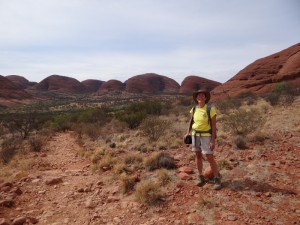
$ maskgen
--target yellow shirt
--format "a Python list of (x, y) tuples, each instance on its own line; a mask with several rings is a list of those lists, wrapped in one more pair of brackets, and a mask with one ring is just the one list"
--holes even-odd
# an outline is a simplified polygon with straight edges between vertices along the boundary
[[(200, 131), (208, 131), (212, 128), (211, 127), (209, 123), (207, 112), (207, 106), (205, 103), (204, 107), (200, 108), (197, 105), (196, 107), (193, 120), (194, 120), (194, 122), (192, 126), (192, 135), (195, 135), (195, 131), (193, 130)], [(210, 112), (210, 114), (211, 118), (215, 116), (216, 116), (216, 112), (215, 107), (212, 106)], [(202, 133), (201, 136), (211, 136), (211, 134), (209, 133)], [(193, 113), (193, 107), (190, 112), (192, 115)], [(201, 135), (197, 133), (196, 135), (199, 136)]]

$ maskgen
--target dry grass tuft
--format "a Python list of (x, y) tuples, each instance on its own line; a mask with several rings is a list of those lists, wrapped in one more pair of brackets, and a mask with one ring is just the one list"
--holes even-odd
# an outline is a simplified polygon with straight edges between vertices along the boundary
[(206, 198), (205, 198), (201, 196), (201, 198), (200, 196), (197, 202), (197, 208), (200, 210), (213, 208), (214, 206), (213, 202), (210, 199)]
[(163, 186), (167, 185), (171, 180), (171, 176), (169, 175), (168, 170), (164, 169), (161, 169), (157, 171), (157, 179), (159, 184)]
[(223, 159), (218, 160), (217, 163), (217, 164), (219, 171), (224, 170), (222, 169), (231, 170), (232, 168), (232, 167), (229, 161), (228, 160), (223, 158)]
[(135, 194), (138, 201), (149, 205), (154, 205), (159, 203), (164, 195), (165, 195), (162, 191), (159, 184), (158, 183), (151, 180), (145, 180), (147, 181), (143, 181), (136, 186), (136, 190)]
[(134, 188), (136, 183), (135, 178), (126, 174), (122, 174), (120, 177), (120, 179), (122, 182), (122, 191), (123, 193), (127, 193), (134, 190)]

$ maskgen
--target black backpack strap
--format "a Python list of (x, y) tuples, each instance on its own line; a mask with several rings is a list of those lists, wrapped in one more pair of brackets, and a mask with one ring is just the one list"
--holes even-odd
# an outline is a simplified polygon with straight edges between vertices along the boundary
[(208, 122), (211, 127), (211, 114), (210, 116), (211, 106), (212, 108), (211, 104), (208, 104), (207, 107), (206, 112), (207, 110)]

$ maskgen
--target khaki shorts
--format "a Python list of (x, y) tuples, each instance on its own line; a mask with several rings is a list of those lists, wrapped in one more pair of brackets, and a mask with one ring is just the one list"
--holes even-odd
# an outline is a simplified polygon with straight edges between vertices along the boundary
[(204, 154), (213, 154), (213, 152), (210, 148), (210, 146), (211, 136), (194, 136), (193, 134), (192, 139), (192, 151), (201, 151), (203, 155)]

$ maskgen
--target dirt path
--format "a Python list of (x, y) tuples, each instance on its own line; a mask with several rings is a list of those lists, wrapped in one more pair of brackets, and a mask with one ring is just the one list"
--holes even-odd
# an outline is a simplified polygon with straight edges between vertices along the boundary
[[(120, 182), (108, 174), (93, 174), (89, 168), (90, 162), (78, 155), (80, 148), (71, 132), (68, 133), (60, 133), (53, 137), (45, 146), (41, 153), (38, 154), (35, 159), (37, 167), (35, 172), (22, 180), (15, 188), (21, 189), (23, 193), (14, 198), (14, 207), (8, 208), (0, 214), (0, 217), (8, 218), (12, 221), (25, 219), (30, 224), (37, 222), (42, 225), (78, 224), (78, 225), (109, 224), (173, 224), (186, 224), (179, 219), (184, 213), (177, 214), (172, 212), (176, 216), (172, 216), (171, 220), (159, 214), (164, 214), (163, 206), (153, 209), (134, 201), (134, 196), (122, 194), (120, 190)], [(180, 202), (184, 203), (184, 192), (181, 192)], [(179, 204), (178, 209), (183, 206)], [(168, 213), (168, 209), (164, 210)]]

